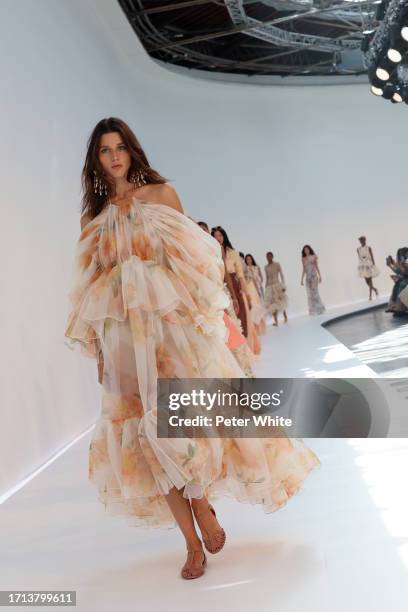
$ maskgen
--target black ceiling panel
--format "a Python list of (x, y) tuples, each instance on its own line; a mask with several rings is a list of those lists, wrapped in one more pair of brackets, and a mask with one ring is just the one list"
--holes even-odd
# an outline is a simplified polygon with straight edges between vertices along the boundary
[(313, 76), (327, 76), (363, 74), (366, 70), (360, 48), (363, 32), (376, 26), (375, 16), (376, 0), (268, 0), (261, 1), (242, 0), (117, 0), (139, 39), (152, 58), (166, 63), (207, 72), (217, 72), (246, 75), (279, 75), (283, 77), (292, 75)]

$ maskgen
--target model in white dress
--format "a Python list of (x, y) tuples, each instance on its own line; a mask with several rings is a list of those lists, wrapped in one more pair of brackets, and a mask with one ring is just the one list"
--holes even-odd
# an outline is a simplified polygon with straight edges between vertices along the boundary
[(378, 290), (373, 285), (372, 279), (379, 275), (379, 271), (375, 263), (373, 253), (371, 247), (366, 244), (366, 236), (362, 236), (358, 239), (361, 246), (357, 248), (357, 253), (359, 261), (358, 266), (358, 273), (360, 277), (364, 279), (369, 288), (369, 300), (372, 300), (372, 292), (375, 291), (377, 297), (378, 295)]
[(266, 280), (265, 297), (265, 307), (268, 313), (273, 317), (274, 321), (273, 325), (278, 326), (278, 313), (282, 311), (285, 324), (288, 320), (286, 310), (288, 303), (288, 299), (285, 280), (280, 263), (274, 261), (274, 257), (272, 252), (268, 252), (266, 255), (268, 263), (265, 267)]

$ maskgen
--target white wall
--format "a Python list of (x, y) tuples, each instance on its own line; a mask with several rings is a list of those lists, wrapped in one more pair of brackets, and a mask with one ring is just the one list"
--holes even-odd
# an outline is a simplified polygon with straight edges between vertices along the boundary
[(174, 182), (188, 215), (226, 227), (236, 248), (252, 252), (262, 264), (264, 252), (272, 248), (286, 271), (292, 315), (305, 310), (305, 291), (300, 286), (300, 247), (308, 241), (320, 255), (323, 278), (322, 296), (328, 307), (365, 298), (365, 286), (356, 276), (356, 237), (366, 234), (383, 272), (378, 284), (383, 293), (390, 289), (383, 259), (407, 241), (406, 224), (405, 150), (408, 108), (392, 106), (369, 95), (366, 85), (330, 87), (269, 87), (202, 81), (170, 72), (147, 58), (115, 0), (23, 0), (3, 0), (0, 30), (2, 89), (0, 122), (3, 149), (0, 175), (3, 192), (1, 355), (0, 495), (6, 491), (92, 423), (99, 412), (100, 389), (96, 381), (96, 365), (65, 348), (63, 335), (68, 311), (67, 301), (74, 244), (79, 234), (80, 178), (87, 137), (97, 121), (106, 116), (119, 116), (129, 122), (144, 146), (152, 165)]

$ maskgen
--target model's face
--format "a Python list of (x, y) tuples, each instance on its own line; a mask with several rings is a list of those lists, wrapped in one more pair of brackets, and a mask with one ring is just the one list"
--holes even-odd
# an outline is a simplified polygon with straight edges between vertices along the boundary
[(214, 233), (214, 238), (222, 245), (223, 245), (224, 239), (223, 234), (218, 230), (217, 229)]
[(310, 250), (309, 247), (305, 247), (304, 252), (305, 256), (306, 256), (310, 254)]
[(359, 240), (361, 245), (364, 246), (366, 242), (366, 241), (365, 239), (361, 239)]
[(131, 156), (126, 145), (122, 140), (121, 135), (117, 132), (110, 132), (112, 133), (103, 134), (100, 141), (99, 150), (99, 160), (106, 175), (112, 180), (126, 177), (131, 164)]
[(252, 265), (252, 258), (249, 256), (248, 255), (245, 259), (245, 263), (249, 266)]
[(268, 263), (272, 263), (273, 261), (273, 255), (269, 254), (267, 254), (267, 259)]
[(197, 224), (206, 232), (209, 233), (209, 231), (208, 227), (203, 224), (199, 224), (201, 223)]

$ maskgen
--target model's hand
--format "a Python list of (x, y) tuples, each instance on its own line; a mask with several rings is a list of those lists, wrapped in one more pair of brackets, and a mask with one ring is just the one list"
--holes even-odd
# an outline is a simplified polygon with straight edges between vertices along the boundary
[(236, 315), (238, 315), (239, 311), (239, 304), (237, 299), (235, 297), (233, 300), (233, 307)]
[(303, 279), (300, 284), (301, 284), (302, 287), (304, 284)]
[(252, 304), (250, 295), (248, 293), (246, 296), (248, 304), (249, 309), (253, 308), (252, 307)]

